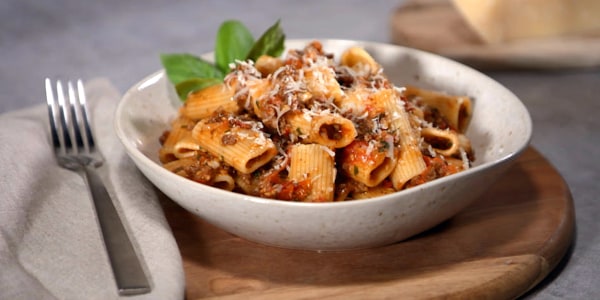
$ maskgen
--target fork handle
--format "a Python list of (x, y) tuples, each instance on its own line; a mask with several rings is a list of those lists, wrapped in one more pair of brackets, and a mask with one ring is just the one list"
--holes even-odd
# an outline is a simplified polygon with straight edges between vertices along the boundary
[(147, 278), (143, 270), (140, 262), (112, 200), (107, 191), (103, 182), (93, 167), (85, 166), (85, 174), (91, 194), (98, 218), (99, 224), (114, 276), (120, 295), (134, 295), (148, 293), (151, 289)]

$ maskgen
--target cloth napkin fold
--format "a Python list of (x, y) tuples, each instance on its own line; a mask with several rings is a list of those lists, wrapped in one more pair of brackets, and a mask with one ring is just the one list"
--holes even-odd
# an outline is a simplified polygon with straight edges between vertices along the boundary
[[(58, 166), (54, 157), (49, 136), (48, 114), (46, 104), (0, 115), (0, 262), (0, 299), (120, 299), (104, 246), (89, 192), (83, 178), (78, 174)], [(132, 161), (128, 158), (113, 129), (113, 114), (121, 95), (107, 79), (97, 78), (86, 83), (86, 93), (97, 144), (105, 159), (101, 175), (124, 221), (151, 282), (152, 292), (145, 295), (122, 297), (128, 299), (182, 299), (184, 294), (184, 276), (180, 254), (159, 202), (161, 196), (136, 168)]]

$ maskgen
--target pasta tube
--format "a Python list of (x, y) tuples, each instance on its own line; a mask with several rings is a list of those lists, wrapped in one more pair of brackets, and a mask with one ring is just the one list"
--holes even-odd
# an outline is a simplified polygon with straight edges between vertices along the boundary
[(215, 160), (216, 158), (210, 154), (205, 152), (199, 152), (199, 157), (188, 157), (172, 161), (163, 165), (164, 168), (176, 174), (189, 179), (214, 186), (226, 190), (232, 191), (236, 185), (234, 179), (224, 166)]
[(337, 100), (342, 98), (344, 94), (335, 76), (335, 72), (328, 66), (317, 65), (304, 71), (304, 79), (309, 92), (314, 96), (326, 99), (335, 99)]
[(292, 146), (290, 153), (290, 160), (289, 179), (297, 182), (305, 180), (309, 180), (310, 184), (310, 190), (309, 194), (304, 201), (309, 202), (328, 202), (333, 201), (334, 193), (334, 187), (336, 172), (334, 162), (334, 158), (330, 155), (331, 151), (322, 145), (314, 144), (296, 144)]
[(257, 60), (255, 64), (256, 69), (260, 72), (262, 76), (266, 78), (269, 74), (272, 74), (283, 65), (283, 61), (281, 59), (277, 58), (267, 55), (261, 55)]
[(342, 53), (340, 60), (340, 64), (350, 67), (356, 70), (365, 70), (369, 73), (376, 74), (381, 68), (381, 67), (366, 50), (360, 47), (351, 47)]
[(197, 120), (208, 117), (215, 111), (220, 110), (228, 112), (236, 113), (240, 111), (240, 108), (237, 102), (233, 100), (234, 93), (234, 89), (225, 84), (220, 84), (211, 86), (190, 94), (187, 98), (186, 101), (181, 109), (181, 114), (186, 117), (192, 119)]
[(191, 166), (192, 166), (198, 162), (195, 159), (191, 158), (183, 158), (185, 159), (180, 159), (168, 162), (163, 165), (164, 168), (176, 174), (184, 177), (188, 177), (188, 176), (185, 170)]
[(342, 112), (356, 116), (360, 116), (366, 111), (369, 97), (371, 93), (365, 88), (361, 87), (357, 87), (346, 91), (345, 96), (336, 101), (336, 105), (338, 105), (342, 110)]
[(191, 135), (191, 130), (196, 123), (190, 119), (180, 116), (174, 120), (171, 124), (171, 129), (168, 133), (167, 138), (162, 142), (162, 146), (159, 151), (159, 160), (164, 163), (171, 161), (179, 157), (175, 154), (176, 150), (175, 147), (178, 142), (186, 137)]
[(229, 174), (225, 173), (223, 173), (215, 175), (212, 185), (219, 188), (226, 190), (231, 191), (235, 188), (235, 181), (233, 177)]
[(409, 86), (404, 90), (403, 94), (409, 98), (414, 100), (418, 105), (428, 107), (428, 109), (435, 109), (444, 117), (451, 129), (453, 129), (461, 133), (466, 131), (472, 115), (472, 104), (470, 98), (465, 96), (452, 96), (433, 91), (425, 90)]
[(261, 119), (267, 119), (271, 116), (267, 108), (265, 102), (268, 102), (267, 96), (268, 96), (271, 85), (268, 79), (255, 79), (253, 80), (248, 80), (247, 85), (249, 90), (249, 94), (248, 98), (250, 99), (253, 110), (257, 117)]
[(395, 146), (393, 144), (393, 139), (386, 141), (382, 141), (372, 140), (369, 142), (357, 140), (343, 149), (341, 160), (341, 166), (347, 175), (353, 179), (364, 184), (369, 187), (373, 187), (381, 183), (393, 170), (397, 164), (397, 160), (394, 151), (388, 151)]
[(352, 198), (355, 199), (364, 199), (376, 197), (381, 196), (395, 192), (395, 191), (396, 190), (391, 187), (381, 186), (378, 186), (370, 188), (368, 190), (360, 192), (354, 193), (352, 194)]
[(424, 141), (431, 145), (434, 151), (444, 156), (455, 156), (459, 154), (460, 146), (458, 135), (454, 131), (448, 130), (443, 130), (436, 128), (423, 128), (421, 131), (421, 136), (423, 137)]
[(286, 115), (286, 120), (288, 124), (288, 128), (291, 133), (297, 135), (303, 143), (314, 143), (333, 148), (341, 148), (346, 146), (352, 142), (357, 135), (357, 132), (352, 121), (337, 114), (331, 113), (324, 113), (316, 114), (306, 111), (304, 112), (290, 113)]
[(399, 149), (400, 153), (395, 167), (391, 174), (391, 178), (393, 185), (396, 189), (401, 189), (406, 182), (423, 171), (426, 167), (419, 145), (419, 141), (418, 134), (411, 125), (408, 114), (404, 109), (404, 105), (400, 100), (395, 91), (391, 89), (385, 89), (377, 92), (374, 96), (377, 102), (381, 103), (385, 109), (391, 116), (391, 121), (393, 128), (397, 130), (399, 134)]
[(235, 126), (231, 126), (227, 120), (212, 123), (206, 120), (202, 120), (196, 124), (192, 132), (192, 137), (196, 139), (201, 146), (213, 155), (222, 158), (223, 161), (240, 172), (246, 174), (254, 171), (271, 160), (277, 154), (277, 150), (272, 140), (266, 137), (264, 133), (254, 128), (247, 128)]

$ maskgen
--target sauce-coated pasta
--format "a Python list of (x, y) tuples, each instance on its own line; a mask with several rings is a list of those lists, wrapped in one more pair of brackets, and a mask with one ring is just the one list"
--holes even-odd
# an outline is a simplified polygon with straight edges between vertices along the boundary
[(354, 47), (346, 49), (338, 63), (332, 55), (325, 52), (318, 41), (313, 41), (303, 49), (290, 50), (283, 58), (263, 56), (256, 61), (238, 61), (231, 65), (231, 71), (222, 83), (190, 94), (170, 128), (161, 138), (160, 160), (170, 171), (195, 181), (233, 191), (261, 197), (285, 200), (311, 202), (326, 202), (368, 198), (404, 189), (467, 169), (474, 159), (468, 138), (464, 134), (471, 116), (471, 100), (464, 96), (453, 96), (414, 87), (396, 87), (386, 77), (381, 66), (362, 48)]

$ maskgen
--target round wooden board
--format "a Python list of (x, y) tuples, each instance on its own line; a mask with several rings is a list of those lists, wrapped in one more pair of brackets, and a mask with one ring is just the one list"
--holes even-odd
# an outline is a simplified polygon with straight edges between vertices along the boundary
[(600, 66), (600, 31), (596, 31), (577, 35), (538, 39), (529, 39), (504, 43), (496, 45), (485, 44), (469, 26), (462, 16), (449, 0), (407, 0), (394, 11), (390, 19), (391, 33), (391, 38), (394, 43), (435, 53), (481, 69), (536, 69), (595, 68)]
[(216, 228), (168, 200), (161, 202), (181, 252), (186, 279), (186, 299), (218, 298), (267, 299), (314, 299), (341, 298), (345, 299), (398, 298), (424, 299), (437, 298), (451, 299), (458, 298), (512, 299), (524, 294), (548, 275), (566, 253), (572, 242), (575, 223), (574, 210), (570, 191), (561, 176), (536, 150), (529, 148), (517, 161), (515, 165), (476, 202), (451, 219), (430, 230), (408, 240), (380, 248), (339, 252), (317, 252), (276, 248), (247, 241)]

